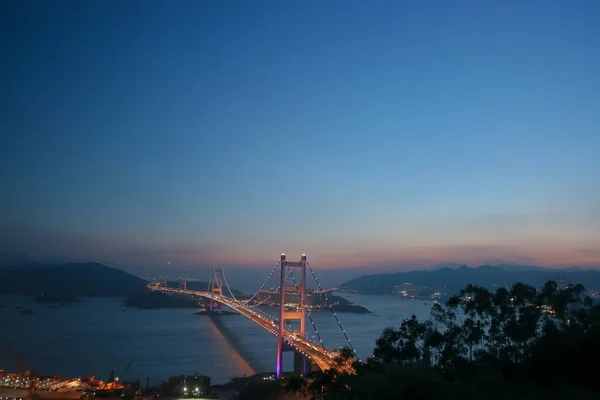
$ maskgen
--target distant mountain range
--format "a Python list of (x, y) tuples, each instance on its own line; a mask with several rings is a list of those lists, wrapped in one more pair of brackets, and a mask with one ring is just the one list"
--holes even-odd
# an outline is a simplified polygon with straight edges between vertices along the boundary
[[(50, 257), (41, 258), (32, 256), (26, 253), (14, 252), (0, 251), (0, 266), (13, 266), (29, 264), (35, 264), (54, 265), (70, 263), (86, 263), (88, 260), (81, 260), (66, 256), (61, 255), (57, 255)], [(99, 261), (104, 264), (108, 264), (107, 262)]]
[[(523, 282), (538, 286), (551, 279), (569, 283), (581, 283), (588, 289), (600, 290), (600, 271), (572, 267), (558, 270), (531, 266), (504, 264), (492, 266), (487, 265), (474, 268), (454, 263), (430, 267), (426, 270), (390, 273), (377, 273), (349, 279), (354, 274), (358, 274), (360, 270), (322, 270), (318, 272), (321, 282), (329, 287), (334, 286), (364, 293), (383, 294), (397, 292), (398, 286), (408, 283), (419, 287), (419, 293), (439, 293), (453, 294), (459, 292), (468, 282), (491, 288), (503, 286), (510, 286), (516, 282)], [(107, 266), (99, 262), (72, 263), (34, 262), (26, 254), (0, 252), (0, 265), (4, 262), (30, 260), (19, 266), (0, 266), (0, 293), (6, 293), (37, 296), (43, 293), (58, 296), (62, 295), (75, 297), (90, 296), (103, 296), (128, 297), (145, 293), (147, 281), (117, 268)], [(262, 271), (248, 271), (237, 268), (230, 276), (233, 285), (237, 287), (246, 285), (249, 292), (253, 292), (261, 283), (250, 282), (250, 276), (263, 281)], [(206, 290), (207, 282), (188, 282), (188, 288), (198, 290)], [(241, 292), (232, 289), (235, 296), (242, 296)], [(171, 282), (170, 286), (177, 286), (179, 282)], [(334, 280), (335, 276), (339, 280), (337, 284)]]
[(539, 287), (549, 280), (557, 280), (559, 284), (582, 283), (588, 290), (592, 289), (596, 290), (600, 289), (600, 271), (594, 270), (585, 270), (578, 268), (570, 268), (557, 270), (534, 267), (517, 268), (516, 266), (494, 266), (486, 265), (474, 268), (463, 265), (457, 268), (444, 267), (427, 271), (415, 271), (396, 273), (381, 273), (361, 276), (343, 283), (340, 287), (345, 290), (349, 290), (367, 294), (389, 294), (402, 291), (408, 291), (418, 296), (428, 296), (434, 293), (441, 293), (443, 297), (456, 294), (468, 284), (476, 284), (493, 290), (499, 287), (509, 287), (518, 282), (526, 283)]
[[(46, 298), (63, 299), (81, 297), (126, 297), (133, 298), (140, 303), (147, 302), (152, 303), (152, 308), (164, 304), (171, 306), (182, 303), (170, 302), (165, 300), (159, 301), (152, 297), (147, 288), (147, 281), (119, 269), (106, 266), (96, 262), (89, 262), (85, 263), (70, 263), (55, 265), (33, 263), (12, 267), (0, 267), (0, 293), (34, 296), (42, 300), (42, 295)], [(187, 289), (207, 291), (208, 282), (187, 282)], [(168, 282), (168, 287), (178, 287), (180, 282)], [(232, 288), (233, 295), (240, 297), (244, 294)], [(191, 301), (190, 305), (195, 306), (195, 301)]]
[(73, 296), (91, 296), (124, 297), (142, 293), (146, 291), (147, 282), (140, 278), (115, 268), (108, 267), (99, 263), (91, 262), (87, 263), (73, 263), (54, 265), (30, 264), (14, 267), (6, 267), (0, 268), (0, 293), (38, 296), (43, 293), (58, 296), (68, 295)]
[[(572, 266), (567, 268), (557, 269), (553, 269), (530, 265), (521, 265), (517, 264), (497, 263), (499, 264), (493, 263), (495, 264), (487, 264), (485, 265), (497, 267), (506, 271), (520, 271), (518, 272), (527, 271), (579, 271), (586, 269), (581, 267), (576, 266)], [(421, 268), (412, 269), (411, 271), (422, 271), (437, 270), (447, 268), (454, 269), (458, 269), (462, 267), (469, 267), (468, 265), (456, 263), (446, 263), (448, 264), (443, 264)]]

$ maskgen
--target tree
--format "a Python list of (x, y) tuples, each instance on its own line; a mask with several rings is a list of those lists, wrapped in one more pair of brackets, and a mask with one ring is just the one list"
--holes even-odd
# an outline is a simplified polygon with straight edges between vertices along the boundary
[(285, 387), (286, 394), (293, 394), (294, 398), (298, 398), (298, 395), (303, 393), (305, 390), (308, 382), (304, 378), (300, 377), (292, 376), (288, 381)]
[(590, 398), (600, 393), (600, 381), (595, 378), (595, 370), (587, 367), (588, 361), (600, 359), (600, 305), (594, 305), (590, 298), (582, 297), (585, 289), (582, 285), (570, 285), (560, 288), (555, 281), (549, 281), (539, 291), (527, 284), (517, 283), (509, 289), (500, 288), (494, 293), (475, 285), (467, 285), (458, 295), (450, 297), (444, 306), (436, 303), (432, 307), (430, 320), (421, 322), (414, 316), (402, 321), (398, 328), (387, 327), (376, 342), (373, 357), (362, 363), (354, 362), (356, 374), (343, 373), (339, 369), (347, 364), (353, 354), (349, 349), (340, 356), (337, 368), (318, 373), (310, 386), (311, 393), (318, 399), (376, 399), (457, 398), (465, 399)]

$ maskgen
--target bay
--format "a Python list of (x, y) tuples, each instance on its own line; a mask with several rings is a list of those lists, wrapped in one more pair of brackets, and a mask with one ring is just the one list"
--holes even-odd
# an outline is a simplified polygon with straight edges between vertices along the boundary
[[(208, 317), (196, 315), (194, 309), (139, 310), (132, 307), (123, 312), (123, 299), (111, 298), (83, 298), (80, 303), (52, 308), (33, 302), (31, 298), (15, 296), (0, 296), (0, 302), (6, 306), (0, 309), (0, 370), (17, 371), (22, 368), (14, 350), (19, 349), (24, 360), (29, 362), (31, 368), (46, 374), (56, 373), (65, 376), (81, 376), (94, 375), (99, 379), (107, 379), (112, 369), (122, 380), (150, 379), (150, 386), (155, 385), (171, 376), (197, 372), (211, 377), (213, 383), (223, 383), (235, 376), (249, 375), (255, 372), (275, 371), (276, 339), (240, 315), (222, 317), (223, 326), (232, 334), (227, 338), (222, 335)], [(372, 314), (336, 313), (337, 317), (361, 359), (371, 356), (376, 340), (387, 325), (397, 327), (403, 319), (415, 315), (421, 319), (428, 318), (431, 306), (430, 302), (403, 299), (393, 296), (379, 296), (339, 294), (368, 308)], [(320, 335), (326, 348), (334, 348), (348, 345), (338, 323), (330, 311), (312, 312), (312, 322), (307, 320), (307, 336), (318, 343)], [(284, 370), (292, 370), (292, 353), (284, 353)], [(36, 310), (32, 315), (22, 314), (14, 306), (22, 306)], [(276, 308), (262, 310), (275, 316)], [(312, 329), (313, 322), (319, 335)]]

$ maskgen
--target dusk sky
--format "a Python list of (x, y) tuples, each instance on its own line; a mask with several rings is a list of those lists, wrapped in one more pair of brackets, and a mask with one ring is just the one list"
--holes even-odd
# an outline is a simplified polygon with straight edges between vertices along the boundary
[(217, 265), (270, 268), (283, 251), (294, 259), (304, 252), (318, 268), (386, 266), (402, 269), (451, 262), (473, 265), (502, 262), (548, 266), (600, 266), (600, 2), (555, 0), (447, 1), (18, 1), (0, 3), (0, 181), (0, 251), (25, 253), (40, 258), (62, 255), (84, 260), (110, 260), (126, 266)]

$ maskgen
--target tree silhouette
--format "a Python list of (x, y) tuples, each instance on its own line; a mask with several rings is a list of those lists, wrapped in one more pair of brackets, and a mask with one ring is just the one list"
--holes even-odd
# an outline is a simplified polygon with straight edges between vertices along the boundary
[[(309, 376), (309, 390), (315, 399), (423, 399), (450, 398), (473, 399), (526, 399), (533, 398), (556, 399), (576, 398), (580, 399), (597, 398), (600, 394), (600, 384), (594, 369), (587, 367), (590, 360), (597, 361), (600, 357), (600, 308), (588, 297), (583, 297), (585, 290), (582, 285), (569, 285), (562, 287), (550, 280), (539, 291), (527, 284), (517, 283), (509, 289), (501, 288), (493, 293), (482, 287), (467, 285), (458, 295), (450, 297), (445, 305), (433, 304), (430, 320), (421, 322), (414, 315), (402, 321), (398, 328), (386, 327), (376, 342), (372, 357), (364, 362), (354, 362), (356, 374), (343, 373), (335, 368)], [(343, 352), (337, 366), (344, 365), (354, 353)]]
[(294, 376), (289, 379), (285, 387), (286, 394), (293, 394), (294, 398), (298, 398), (298, 395), (304, 393), (308, 382), (303, 378)]

